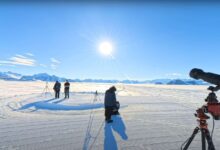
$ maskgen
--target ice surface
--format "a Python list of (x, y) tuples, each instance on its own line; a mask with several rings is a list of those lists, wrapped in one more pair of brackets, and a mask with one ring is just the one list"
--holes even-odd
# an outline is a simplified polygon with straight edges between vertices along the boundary
[[(180, 149), (181, 144), (190, 136), (193, 130), (197, 125), (196, 119), (193, 115), (196, 109), (204, 104), (204, 98), (208, 95), (207, 86), (186, 86), (164, 85), (133, 85), (115, 84), (118, 90), (117, 97), (123, 107), (120, 110), (120, 116), (113, 116), (113, 123), (107, 124), (104, 121), (104, 114), (103, 103), (104, 91), (112, 85), (110, 84), (80, 83), (71, 83), (71, 90), (70, 99), (63, 99), (63, 93), (60, 99), (54, 99), (53, 95), (42, 93), (45, 87), (45, 82), (26, 82), (0, 81), (1, 86), (0, 101), (0, 149), (5, 150), (13, 149), (24, 150), (71, 150), (90, 149), (95, 150), (99, 149), (110, 150), (118, 149), (123, 150), (173, 150)], [(220, 149), (220, 123), (216, 120), (213, 138), (216, 149)], [(189, 149), (194, 150), (201, 150), (200, 132), (191, 145)], [(212, 119), (208, 121), (210, 131), (212, 128)], [(52, 89), (53, 83), (49, 83), (49, 89), (52, 94)], [(99, 94), (96, 98), (94, 94), (97, 89)]]

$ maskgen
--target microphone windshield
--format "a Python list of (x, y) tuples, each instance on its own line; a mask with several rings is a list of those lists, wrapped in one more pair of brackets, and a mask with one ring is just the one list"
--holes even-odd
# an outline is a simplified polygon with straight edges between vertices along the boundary
[(200, 79), (201, 75), (205, 74), (204, 73), (204, 71), (200, 69), (196, 68), (195, 68), (191, 70), (189, 75), (191, 75), (189, 76), (195, 79)]

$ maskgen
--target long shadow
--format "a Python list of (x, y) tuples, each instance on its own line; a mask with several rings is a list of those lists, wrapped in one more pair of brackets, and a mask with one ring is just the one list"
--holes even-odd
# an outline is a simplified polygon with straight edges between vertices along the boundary
[(23, 110), (28, 109), (32, 107), (36, 109), (31, 111), (32, 112), (34, 112), (40, 109), (53, 110), (67, 110), (65, 111), (72, 110), (83, 110), (96, 109), (104, 107), (102, 103), (92, 104), (84, 104), (76, 105), (70, 106), (72, 105), (68, 105), (58, 104), (60, 103), (66, 100), (67, 99), (56, 99), (58, 101), (53, 101), (55, 100), (54, 98), (52, 99), (47, 100), (43, 100), (36, 102), (30, 103), (22, 106), (18, 109), (16, 110)]
[(113, 131), (117, 132), (123, 140), (127, 140), (128, 138), (127, 134), (126, 133), (126, 128), (122, 118), (121, 117), (121, 116), (116, 115), (118, 116), (112, 116), (113, 122), (114, 123), (106, 123), (105, 126), (104, 130), (105, 135), (104, 144), (104, 150), (118, 150), (117, 142), (114, 136)]
[[(40, 101), (31, 103), (25, 105), (18, 109), (21, 110), (27, 109), (34, 106), (35, 106), (40, 103), (45, 102), (43, 103), (48, 103), (54, 100), (55, 100), (57, 99), (53, 98), (52, 99)], [(35, 111), (38, 109), (34, 110)], [(55, 102), (54, 101), (54, 103), (55, 103)]]
[(124, 123), (122, 118), (120, 117), (122, 116), (117, 115), (115, 116), (113, 116), (113, 121), (114, 121), (112, 125), (112, 129), (120, 135), (123, 140), (127, 140), (128, 138), (127, 134), (126, 133), (126, 127)]
[(54, 104), (58, 104), (66, 100), (64, 97), (63, 99), (53, 102)]
[[(52, 99), (47, 100), (43, 101), (39, 101), (42, 102), (49, 103), (50, 102), (56, 100), (56, 98), (54, 98)], [(62, 98), (64, 99), (62, 99), (51, 103), (57, 104), (62, 102), (66, 99)], [(30, 111), (33, 112), (34, 112), (38, 110), (38, 108), (35, 108), (37, 109)], [(35, 104), (36, 104), (36, 103), (35, 102)]]
[(18, 109), (21, 110), (27, 109), (36, 105), (37, 103), (42, 102), (47, 102), (52, 101), (56, 98), (52, 98), (52, 99), (42, 101), (30, 103), (25, 105)]
[(52, 98), (52, 99), (41, 101), (44, 102), (50, 102), (54, 100), (56, 100), (56, 98)]

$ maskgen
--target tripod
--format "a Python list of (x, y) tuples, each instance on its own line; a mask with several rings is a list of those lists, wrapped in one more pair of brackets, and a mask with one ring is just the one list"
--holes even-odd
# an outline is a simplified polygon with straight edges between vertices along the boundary
[[(206, 105), (205, 107), (205, 105), (200, 108), (196, 110), (196, 114), (194, 115), (198, 118), (197, 120), (199, 124), (199, 126), (195, 128), (192, 134), (188, 140), (187, 141), (183, 149), (181, 148), (183, 150), (187, 150), (194, 138), (199, 131), (201, 131), (201, 138), (202, 146), (202, 150), (206, 150), (206, 140), (208, 145), (208, 150), (215, 150), (215, 147), (213, 143), (212, 138), (208, 129), (207, 119), (211, 118), (205, 114), (205, 113), (210, 111)], [(205, 100), (207, 102), (210, 104), (211, 103), (218, 103), (217, 97), (214, 92), (214, 91), (219, 90), (211, 86), (207, 89), (210, 90), (211, 90), (211, 92)], [(215, 119), (219, 119), (217, 118), (213, 116)]]
[(49, 89), (48, 83), (47, 81), (44, 89), (41, 95), (42, 97), (44, 94), (45, 98), (48, 93), (52, 96), (52, 95)]
[[(207, 139), (208, 146), (208, 150), (215, 150), (214, 143), (213, 145), (212, 136), (211, 138), (210, 133), (208, 129), (208, 125), (206, 121), (206, 119), (210, 118), (204, 114), (205, 115), (203, 119), (203, 117), (200, 117), (197, 121), (199, 122), (199, 126), (195, 128), (193, 132), (183, 149), (183, 150), (187, 150), (194, 138), (199, 131), (201, 131), (201, 136), (202, 146), (202, 150), (206, 150), (206, 141)], [(199, 109), (198, 109), (197, 111), (203, 111)]]
[[(92, 109), (91, 108), (89, 120), (87, 128), (85, 140), (84, 141), (83, 150), (85, 150), (89, 149), (89, 143), (91, 138), (93, 138), (91, 135), (91, 131), (93, 123), (94, 115), (94, 110)], [(98, 91), (95, 91), (93, 100), (92, 101), (92, 105), (97, 101), (99, 97), (98, 98), (99, 94)]]

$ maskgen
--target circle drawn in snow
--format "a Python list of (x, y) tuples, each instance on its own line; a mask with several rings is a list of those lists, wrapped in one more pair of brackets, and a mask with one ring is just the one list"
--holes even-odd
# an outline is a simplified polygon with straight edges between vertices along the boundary
[(19, 109), (21, 106), (21, 104), (17, 102), (9, 102), (7, 105), (10, 109), (15, 110)]

